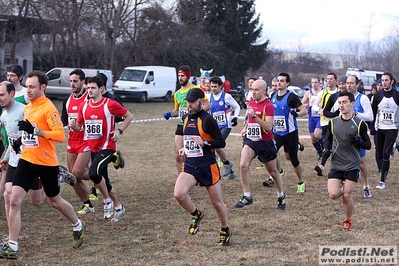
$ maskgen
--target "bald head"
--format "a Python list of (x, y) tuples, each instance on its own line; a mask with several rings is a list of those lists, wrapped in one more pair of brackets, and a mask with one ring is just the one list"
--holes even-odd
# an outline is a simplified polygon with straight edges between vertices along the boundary
[(261, 90), (265, 90), (267, 86), (266, 82), (264, 81), (266, 80), (262, 80), (258, 79), (259, 80), (254, 81), (252, 85), (254, 88), (254, 85)]
[(252, 93), (252, 97), (255, 101), (259, 101), (263, 100), (266, 96), (266, 89), (267, 85), (265, 81), (263, 80), (256, 80), (252, 85), (252, 90), (251, 88)]

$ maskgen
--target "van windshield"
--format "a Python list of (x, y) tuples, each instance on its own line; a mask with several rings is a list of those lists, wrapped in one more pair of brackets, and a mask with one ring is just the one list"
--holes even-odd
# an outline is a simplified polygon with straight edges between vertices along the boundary
[(146, 73), (146, 71), (144, 70), (124, 69), (123, 71), (118, 79), (119, 80), (128, 81), (141, 82), (144, 80)]

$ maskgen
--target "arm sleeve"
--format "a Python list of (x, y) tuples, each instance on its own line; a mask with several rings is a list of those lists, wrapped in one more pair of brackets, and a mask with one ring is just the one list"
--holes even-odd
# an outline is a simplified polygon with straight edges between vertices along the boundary
[(339, 116), (340, 113), (339, 108), (334, 112), (329, 111), (333, 108), (336, 101), (334, 95), (331, 95), (328, 100), (324, 109), (323, 110), (323, 114), (325, 117), (332, 118)]
[(297, 108), (302, 105), (302, 103), (298, 96), (292, 93), (291, 93), (288, 98), (287, 102), (290, 107), (293, 108)]
[(360, 127), (360, 136), (362, 140), (360, 144), (360, 148), (368, 150), (372, 149), (371, 148), (371, 142), (367, 131), (368, 131), (366, 123), (363, 121), (362, 120)]
[(62, 111), (61, 118), (63, 125), (63, 126), (67, 126), (68, 124), (68, 115), (66, 107), (66, 103), (68, 99), (67, 97), (66, 99), (64, 99), (62, 106)]
[(331, 131), (331, 127), (332, 123), (330, 120), (326, 131), (326, 132), (324, 144), (324, 148), (326, 149), (330, 149), (330, 150), (332, 149), (332, 145), (333, 135)]
[(65, 140), (65, 134), (62, 122), (59, 114), (58, 111), (50, 112), (47, 116), (47, 124), (49, 125), (50, 129), (51, 130), (45, 130), (44, 133), (46, 139), (62, 142)]
[(205, 118), (204, 125), (204, 129), (203, 127), (204, 132), (208, 133), (214, 139), (211, 141), (207, 141), (211, 144), (211, 148), (216, 148), (214, 149), (220, 148), (224, 148), (226, 143), (221, 133), (217, 123), (213, 118), (212, 116), (208, 116)]
[(240, 112), (240, 106), (237, 102), (230, 94), (226, 94), (225, 100), (227, 104), (231, 107), (232, 110), (234, 110), (234, 114), (233, 117), (238, 117)]
[(358, 113), (357, 116), (361, 119), (366, 122), (371, 122), (373, 119), (373, 113), (370, 102), (367, 96), (361, 95), (360, 98), (361, 96), (360, 102), (363, 109), (363, 113)]

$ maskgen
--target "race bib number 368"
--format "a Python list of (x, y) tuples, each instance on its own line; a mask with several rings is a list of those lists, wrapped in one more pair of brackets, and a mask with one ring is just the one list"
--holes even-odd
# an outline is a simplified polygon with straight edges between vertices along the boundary
[(102, 129), (102, 120), (86, 120), (85, 122), (85, 126), (88, 140), (89, 139), (97, 139), (102, 137), (103, 136)]

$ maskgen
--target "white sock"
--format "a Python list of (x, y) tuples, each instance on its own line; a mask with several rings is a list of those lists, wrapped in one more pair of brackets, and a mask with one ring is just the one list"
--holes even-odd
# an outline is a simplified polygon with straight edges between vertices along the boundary
[(244, 196), (246, 197), (250, 197), (251, 195), (251, 193), (249, 192), (244, 192)]
[(71, 226), (73, 226), (73, 231), (80, 231), (82, 228), (82, 224), (80, 220), (81, 219), (79, 219), (77, 224)]
[(19, 250), (18, 249), (18, 242), (13, 241), (9, 241), (8, 243), (9, 247), (15, 251)]
[(282, 193), (277, 193), (278, 195), (278, 197), (280, 197), (284, 196), (284, 192), (280, 192)]

